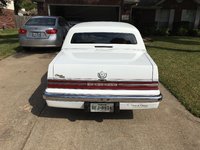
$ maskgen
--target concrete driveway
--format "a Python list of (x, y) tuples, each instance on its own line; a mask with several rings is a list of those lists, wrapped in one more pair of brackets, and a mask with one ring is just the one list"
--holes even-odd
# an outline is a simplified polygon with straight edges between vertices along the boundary
[(46, 77), (47, 67), (49, 63), (55, 55), (55, 52), (47, 52), (33, 51), (15, 55), (0, 61), (0, 149), (5, 150), (18, 150), (22, 149), (31, 150), (43, 149), (52, 150), (102, 150), (123, 150), (185, 150), (196, 150), (200, 149), (200, 119), (193, 117), (161, 84), (161, 90), (164, 96), (164, 100), (161, 104), (159, 109), (149, 110), (125, 111), (118, 114), (92, 114), (77, 110), (57, 109), (47, 107), (42, 97), (46, 84)]

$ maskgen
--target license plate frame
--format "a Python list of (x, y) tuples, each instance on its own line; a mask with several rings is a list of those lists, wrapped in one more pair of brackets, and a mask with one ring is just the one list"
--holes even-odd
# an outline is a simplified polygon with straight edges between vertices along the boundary
[(103, 112), (108, 113), (113, 113), (115, 110), (115, 104), (113, 103), (97, 103), (94, 102), (90, 103), (90, 104), (89, 108), (90, 112), (95, 112), (93, 113), (100, 112), (101, 114), (101, 112), (105, 113)]
[(40, 32), (32, 32), (32, 38), (42, 38), (42, 33)]

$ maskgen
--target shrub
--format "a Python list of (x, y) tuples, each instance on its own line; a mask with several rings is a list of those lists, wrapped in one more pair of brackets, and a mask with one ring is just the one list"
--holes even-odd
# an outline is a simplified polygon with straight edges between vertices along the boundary
[(182, 36), (184, 36), (188, 34), (188, 29), (183, 27), (180, 27), (178, 30), (177, 35)]
[(153, 35), (155, 32), (155, 27), (151, 26), (147, 26), (143, 28), (142, 31), (143, 34), (148, 36), (149, 35)]
[(164, 28), (162, 29), (158, 29), (155, 31), (155, 35), (162, 36), (166, 36), (170, 35), (170, 30), (168, 28)]
[(198, 29), (191, 29), (193, 30), (189, 30), (188, 33), (189, 36), (198, 36)]
[(188, 34), (188, 30), (190, 29), (190, 22), (184, 21), (180, 22), (174, 22), (173, 27), (171, 34), (177, 36), (178, 35), (179, 36), (183, 36)]
[(200, 29), (198, 29), (197, 32), (197, 36), (199, 36), (200, 38)]

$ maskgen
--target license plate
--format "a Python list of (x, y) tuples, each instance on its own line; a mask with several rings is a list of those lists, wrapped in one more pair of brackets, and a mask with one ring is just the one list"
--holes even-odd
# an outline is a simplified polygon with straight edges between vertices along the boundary
[(114, 103), (90, 103), (90, 112), (114, 112)]
[(41, 38), (42, 37), (42, 33), (38, 32), (33, 32), (32, 35), (33, 38)]

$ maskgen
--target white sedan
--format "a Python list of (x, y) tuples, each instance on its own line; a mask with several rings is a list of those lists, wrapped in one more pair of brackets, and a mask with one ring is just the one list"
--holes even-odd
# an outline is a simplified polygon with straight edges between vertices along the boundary
[(146, 109), (157, 108), (162, 98), (159, 88), (158, 70), (157, 66), (147, 52), (142, 38), (138, 30), (130, 24), (117, 22), (89, 22), (85, 23), (81, 23), (76, 25), (69, 30), (61, 50), (49, 65), (47, 78), (48, 84), (43, 96), (46, 101), (48, 106), (53, 107), (79, 109), (84, 109), (90, 112), (116, 112), (120, 110)]

